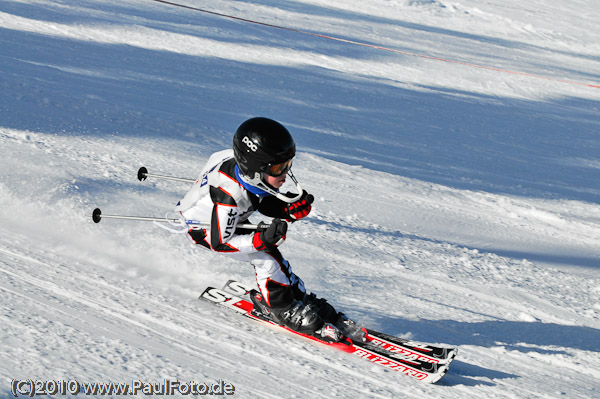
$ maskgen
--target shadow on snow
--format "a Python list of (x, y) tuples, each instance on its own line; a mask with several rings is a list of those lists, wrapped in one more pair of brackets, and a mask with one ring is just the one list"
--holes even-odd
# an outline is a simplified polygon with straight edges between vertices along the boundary
[[(600, 203), (598, 155), (600, 146), (596, 136), (600, 124), (597, 102), (575, 98), (535, 101), (502, 98), (438, 87), (398, 87), (403, 82), (338, 72), (314, 66), (273, 66), (150, 50), (124, 45), (112, 45), (60, 38), (21, 31), (2, 29), (0, 67), (5, 78), (1, 83), (0, 107), (3, 111), (2, 125), (11, 128), (61, 134), (110, 135), (153, 137), (205, 144), (207, 153), (230, 145), (232, 131), (247, 117), (258, 115), (273, 117), (288, 125), (296, 137), (300, 150), (339, 161), (457, 188), (531, 197), (569, 199)], [(329, 55), (342, 47), (336, 45), (314, 47), (314, 38), (297, 36), (290, 32), (260, 32), (270, 37), (270, 46), (286, 48), (293, 42), (295, 48), (305, 47)], [(235, 41), (249, 28), (230, 21), (202, 18), (203, 28), (232, 27)], [(128, 13), (144, 15), (146, 25), (167, 30), (183, 29), (172, 23), (157, 22), (157, 12), (134, 9)], [(10, 3), (9, 12), (35, 17), (35, 8)], [(184, 27), (198, 20), (198, 16), (169, 10)], [(356, 58), (373, 57), (366, 49), (358, 49)], [(389, 62), (403, 60), (399, 55), (388, 55)]]

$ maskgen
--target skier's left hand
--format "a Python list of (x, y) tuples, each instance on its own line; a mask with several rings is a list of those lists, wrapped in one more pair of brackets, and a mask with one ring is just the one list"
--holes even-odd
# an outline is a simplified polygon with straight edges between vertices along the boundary
[(308, 194), (306, 190), (303, 190), (303, 193), (300, 199), (297, 201), (288, 205), (285, 209), (288, 221), (293, 222), (300, 219), (306, 217), (310, 213), (311, 209), (311, 204), (314, 200), (314, 195)]
[(261, 230), (255, 232), (253, 238), (253, 246), (258, 251), (273, 251), (285, 241), (288, 226), (286, 222), (280, 219), (274, 218), (268, 228)]

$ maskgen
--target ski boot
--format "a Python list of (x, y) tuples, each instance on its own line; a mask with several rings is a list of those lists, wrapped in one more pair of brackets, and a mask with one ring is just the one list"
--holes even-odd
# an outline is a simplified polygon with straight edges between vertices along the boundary
[[(367, 333), (366, 329), (347, 317), (344, 313), (336, 311), (332, 305), (328, 303), (326, 299), (322, 298), (317, 298), (316, 294), (305, 294), (304, 301), (314, 304), (317, 313), (325, 323), (323, 328), (320, 331), (321, 336), (328, 337), (338, 343), (344, 336), (349, 338), (354, 341), (365, 342)], [(337, 332), (331, 332), (333, 328)]]
[(267, 305), (262, 296), (257, 290), (251, 290), (249, 295), (254, 306), (253, 313), (257, 316), (281, 325), (303, 334), (312, 335), (321, 340), (327, 342), (339, 342), (343, 337), (343, 333), (333, 324), (328, 322), (324, 322), (320, 314), (325, 301), (316, 298), (314, 294), (305, 294), (302, 300), (294, 300), (289, 305), (279, 308), (274, 308)]
[(270, 307), (265, 303), (264, 299), (258, 290), (253, 289), (249, 291), (250, 300), (253, 304), (253, 308), (252, 313), (256, 316), (265, 320), (274, 321), (270, 311)]
[(366, 329), (347, 317), (345, 314), (340, 312), (338, 315), (338, 319), (335, 325), (344, 335), (354, 341), (362, 342), (366, 342), (366, 337), (367, 333)]
[(322, 341), (327, 342), (340, 342), (344, 338), (344, 334), (335, 326), (330, 323), (324, 323), (322, 327), (319, 330), (315, 331), (313, 335)]

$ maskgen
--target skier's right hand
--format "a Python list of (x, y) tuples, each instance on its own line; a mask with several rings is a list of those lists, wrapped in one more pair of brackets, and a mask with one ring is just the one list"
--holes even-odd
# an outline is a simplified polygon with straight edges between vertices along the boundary
[(273, 250), (282, 244), (285, 240), (288, 226), (286, 222), (277, 218), (272, 220), (272, 222), (268, 228), (264, 230), (255, 232), (253, 239), (253, 245), (255, 249), (259, 251), (268, 250)]

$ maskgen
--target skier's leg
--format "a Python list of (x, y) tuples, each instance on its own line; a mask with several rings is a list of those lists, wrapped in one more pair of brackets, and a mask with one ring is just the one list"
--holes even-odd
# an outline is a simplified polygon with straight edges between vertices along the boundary
[(337, 319), (337, 313), (325, 300), (319, 299), (313, 294), (307, 294), (303, 281), (292, 272), (289, 262), (283, 258), (279, 250), (264, 251), (248, 254), (233, 253), (229, 255), (240, 260), (249, 261), (255, 267), (256, 279), (261, 292), (251, 292), (250, 296), (255, 307), (263, 313), (268, 314), (276, 322), (297, 331), (318, 336), (324, 339), (339, 340), (342, 335), (332, 319)]
[[(294, 273), (288, 261), (284, 259), (279, 250), (269, 252), (262, 252), (262, 256), (255, 258), (250, 262), (255, 266), (257, 281), (263, 297), (271, 298), (267, 302), (270, 311), (278, 323), (283, 324), (296, 330), (305, 329), (314, 331), (328, 323), (334, 326), (348, 336), (353, 338), (364, 337), (364, 331), (361, 327), (342, 313), (338, 313), (332, 305), (322, 298), (318, 298), (315, 294), (308, 294), (302, 280)], [(253, 300), (258, 306), (262, 306), (259, 297), (253, 296)], [(292, 296), (296, 302), (294, 307), (290, 308), (290, 300)], [(310, 321), (313, 313), (318, 314), (318, 319), (314, 318)], [(306, 319), (302, 319), (302, 312), (307, 312)]]
[[(316, 311), (323, 321), (336, 324), (338, 320), (338, 314), (333, 307), (325, 299), (317, 298), (315, 294), (308, 294), (305, 288), (304, 282), (294, 273), (288, 261), (284, 259), (279, 250), (265, 253), (274, 259), (278, 267), (274, 264), (270, 264), (267, 278), (265, 283), (266, 289), (272, 297), (274, 292), (277, 294), (283, 290), (282, 285), (290, 286), (295, 299), (311, 305), (314, 310)], [(257, 275), (257, 280), (262, 293), (265, 293), (260, 282), (266, 279), (258, 277), (260, 273), (255, 264), (255, 268)], [(274, 306), (272, 302), (270, 306), (277, 307), (277, 302)]]
[(259, 289), (267, 305), (273, 308), (281, 308), (286, 306), (295, 300), (301, 299), (305, 291), (303, 282), (291, 272), (291, 267), (278, 250), (266, 252), (259, 252), (251, 256), (250, 263), (255, 267), (256, 278)]
[(265, 305), (275, 321), (295, 330), (308, 333), (312, 333), (321, 328), (324, 322), (320, 312), (324, 307), (325, 301), (317, 300), (314, 294), (307, 294), (302, 280), (292, 272), (289, 262), (285, 260), (278, 250), (257, 253), (251, 261), (255, 268), (257, 282), (263, 298), (262, 302), (254, 294), (253, 302), (261, 307)]

